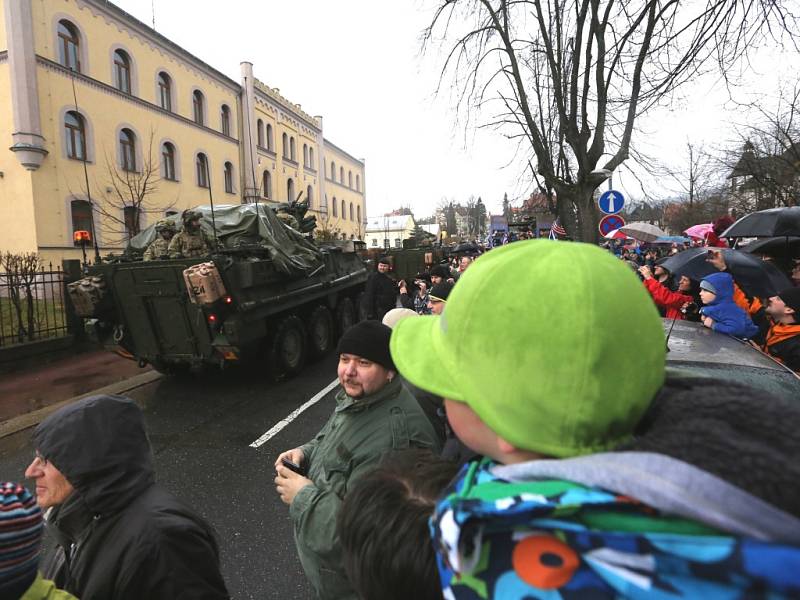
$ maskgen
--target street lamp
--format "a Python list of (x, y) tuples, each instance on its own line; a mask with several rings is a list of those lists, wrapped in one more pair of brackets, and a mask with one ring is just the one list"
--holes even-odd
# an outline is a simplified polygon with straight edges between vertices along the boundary
[(608, 189), (611, 190), (613, 182), (613, 171), (604, 168), (600, 168), (594, 170), (590, 172), (590, 175), (602, 176), (604, 180), (608, 178)]

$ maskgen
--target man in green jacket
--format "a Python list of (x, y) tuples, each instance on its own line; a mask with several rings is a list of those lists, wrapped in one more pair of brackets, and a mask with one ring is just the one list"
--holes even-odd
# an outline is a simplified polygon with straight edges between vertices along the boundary
[[(338, 375), (342, 388), (337, 395), (334, 413), (316, 437), (305, 445), (282, 453), (276, 461), (276, 488), (283, 502), (290, 506), (290, 515), (294, 525), (296, 546), (303, 568), (318, 597), (324, 600), (357, 598), (342, 566), (340, 543), (336, 535), (336, 521), (343, 499), (356, 480), (375, 467), (386, 452), (414, 447), (440, 451), (438, 439), (429, 421), (413, 396), (401, 385), (389, 352), (390, 328), (376, 321), (364, 321), (350, 328), (340, 339)], [(295, 464), (301, 473), (295, 473)]]

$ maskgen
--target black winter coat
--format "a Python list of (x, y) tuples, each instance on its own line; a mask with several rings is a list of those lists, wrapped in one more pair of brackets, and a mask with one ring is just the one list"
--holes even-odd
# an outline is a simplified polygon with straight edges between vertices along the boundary
[(378, 272), (372, 273), (366, 283), (363, 301), (364, 303), (364, 308), (369, 319), (381, 320), (385, 314), (396, 306), (398, 293), (397, 284), (388, 275)]
[(132, 401), (118, 396), (97, 396), (62, 409), (40, 424), (34, 433), (34, 443), (39, 453), (54, 464), (76, 489), (64, 503), (51, 509), (47, 517), (47, 527), (58, 543), (54, 553), (44, 563), (44, 576), (83, 600), (220, 600), (229, 598), (219, 567), (219, 552), (210, 526), (180, 501), (155, 483), (151, 452), (141, 412)]

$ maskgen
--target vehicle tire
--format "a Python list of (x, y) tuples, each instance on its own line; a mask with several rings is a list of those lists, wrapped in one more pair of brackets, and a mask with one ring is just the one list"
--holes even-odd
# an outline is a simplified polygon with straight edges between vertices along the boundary
[(353, 302), (349, 297), (340, 298), (336, 311), (336, 319), (338, 331), (340, 336), (348, 329), (356, 323), (356, 314)]
[(368, 319), (367, 310), (365, 305), (364, 300), (365, 293), (362, 291), (357, 294), (355, 301), (355, 305), (357, 317), (357, 321), (360, 322)]
[(283, 318), (277, 322), (277, 326), (271, 339), (271, 349), (268, 358), (274, 374), (277, 377), (285, 376), (292, 377), (300, 373), (305, 365), (308, 350), (306, 334), (302, 322), (297, 316), (292, 315)]
[(333, 317), (330, 310), (325, 306), (321, 305), (314, 308), (309, 315), (307, 328), (308, 332), (309, 354), (312, 359), (318, 359), (325, 355), (334, 347), (336, 340), (336, 332)]

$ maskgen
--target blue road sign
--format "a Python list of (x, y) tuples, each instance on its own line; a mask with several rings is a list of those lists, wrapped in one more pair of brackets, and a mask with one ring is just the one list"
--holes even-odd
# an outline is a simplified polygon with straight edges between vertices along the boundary
[(598, 206), (603, 213), (610, 214), (616, 214), (624, 207), (624, 197), (621, 192), (614, 190), (608, 190), (601, 195), (598, 200)]
[(599, 231), (604, 236), (615, 230), (625, 226), (625, 222), (623, 218), (617, 215), (606, 215), (599, 221)]

